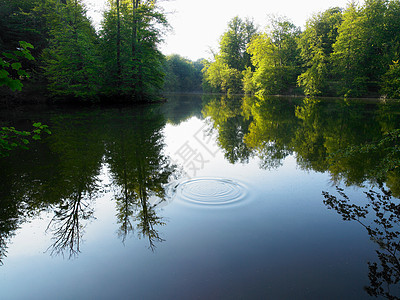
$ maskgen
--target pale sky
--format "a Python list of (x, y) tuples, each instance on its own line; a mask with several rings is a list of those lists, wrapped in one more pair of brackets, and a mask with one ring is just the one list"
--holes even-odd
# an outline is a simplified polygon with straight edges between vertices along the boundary
[[(244, 19), (247, 17), (253, 19), (260, 29), (264, 29), (268, 22), (268, 16), (272, 14), (288, 17), (296, 26), (304, 27), (307, 19), (315, 13), (337, 6), (345, 8), (349, 0), (265, 0), (267, 1), (253, 0), (238, 1), (236, 0), (203, 0), (199, 1), (187, 0), (171, 0), (167, 1), (163, 0), (160, 4), (164, 9), (167, 14), (169, 22), (174, 31), (168, 33), (165, 37), (165, 41), (161, 46), (161, 51), (166, 55), (175, 53), (192, 60), (196, 60), (200, 58), (211, 58), (210, 49), (218, 50), (218, 41), (220, 37), (227, 28), (228, 23), (233, 17), (238, 16)], [(83, 0), (87, 4), (89, 9), (89, 13), (95, 21), (99, 19), (99, 13), (103, 8), (106, 0)]]

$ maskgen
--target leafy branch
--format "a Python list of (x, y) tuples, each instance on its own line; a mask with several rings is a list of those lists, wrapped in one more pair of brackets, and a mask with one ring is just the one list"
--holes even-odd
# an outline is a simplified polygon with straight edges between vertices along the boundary
[(51, 131), (47, 128), (49, 127), (39, 122), (33, 124), (34, 129), (31, 131), (21, 131), (17, 130), (13, 127), (0, 127), (0, 157), (4, 157), (8, 156), (9, 152), (10, 151), (16, 148), (28, 149), (27, 145), (30, 143), (30, 140), (41, 140), (41, 134), (44, 132), (51, 135)]
[(21, 91), (23, 86), (21, 79), (25, 78), (29, 78), (29, 74), (23, 69), (21, 61), (25, 59), (30, 60), (35, 60), (31, 53), (29, 49), (34, 49), (33, 45), (24, 41), (19, 41), (20, 48), (11, 52), (3, 52), (0, 58), (0, 86), (6, 85), (14, 91)]

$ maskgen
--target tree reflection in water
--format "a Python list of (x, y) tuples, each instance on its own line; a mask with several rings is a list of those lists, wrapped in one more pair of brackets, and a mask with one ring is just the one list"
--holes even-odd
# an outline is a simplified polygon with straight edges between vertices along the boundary
[(80, 251), (80, 246), (85, 226), (82, 224), (82, 220), (89, 220), (93, 215), (93, 208), (91, 208), (89, 203), (90, 197), (86, 198), (81, 192), (77, 191), (68, 199), (66, 199), (54, 209), (54, 215), (48, 226), (46, 231), (52, 231), (54, 243), (47, 249), (51, 251), (52, 255), (64, 254), (65, 252), (69, 252), (69, 258), (77, 255)]
[(252, 117), (247, 114), (242, 108), (242, 99), (237, 97), (229, 97), (224, 96), (211, 99), (207, 105), (205, 105), (202, 111), (204, 117), (210, 117), (212, 124), (212, 128), (218, 132), (218, 138), (217, 138), (219, 146), (223, 149), (225, 158), (232, 164), (239, 162), (242, 163), (248, 163), (251, 153), (251, 151), (245, 142), (244, 137), (247, 133), (252, 120)]
[(75, 115), (61, 115), (53, 119), (54, 135), (50, 137), (48, 142), (52, 152), (57, 154), (58, 158), (56, 168), (58, 172), (57, 181), (51, 180), (50, 185), (46, 184), (46, 189), (50, 191), (54, 190), (54, 200), (47, 204), (54, 214), (45, 232), (51, 233), (53, 242), (48, 249), (52, 255), (65, 255), (70, 258), (79, 254), (82, 239), (86, 225), (93, 216), (95, 198), (100, 195), (100, 187), (99, 178), (104, 152), (104, 146), (102, 142), (102, 132), (98, 130), (101, 123), (97, 113), (89, 114), (82, 113)]
[[(324, 203), (329, 208), (334, 210), (346, 221), (356, 221), (365, 228), (372, 241), (376, 243), (380, 248), (376, 251), (379, 262), (368, 262), (370, 286), (364, 288), (370, 296), (382, 296), (388, 299), (400, 299), (399, 285), (397, 286), (400, 280), (400, 200), (392, 196), (392, 193), (381, 185), (380, 192), (372, 190), (365, 192), (368, 202), (363, 205), (358, 205), (352, 202), (342, 188), (336, 187), (339, 197), (323, 191)], [(368, 221), (372, 217), (373, 220)]]
[(31, 151), (17, 151), (5, 160), (0, 160), (0, 237), (0, 265), (6, 256), (8, 243), (21, 225), (43, 212), (49, 212), (52, 216), (46, 232), (52, 235), (52, 243), (47, 251), (53, 255), (61, 255), (70, 258), (80, 254), (85, 229), (89, 222), (95, 218), (95, 200), (104, 194), (105, 185), (100, 181), (101, 170), (107, 167), (110, 175), (117, 205), (117, 220), (120, 226), (119, 233), (124, 243), (129, 233), (135, 228), (139, 237), (149, 239), (149, 248), (154, 249), (156, 242), (164, 241), (156, 228), (165, 224), (155, 211), (165, 198), (165, 186), (176, 169), (163, 153), (164, 145), (162, 131), (166, 121), (157, 105), (146, 107), (113, 109), (104, 111), (98, 110), (68, 114), (56, 114), (47, 123), (51, 124), (53, 134), (45, 139), (41, 144), (32, 145)]
[(162, 130), (166, 121), (157, 109), (148, 109), (139, 112), (133, 116), (128, 114), (121, 117), (113, 123), (110, 133), (110, 138), (107, 142), (107, 161), (110, 170), (117, 208), (117, 218), (120, 225), (119, 235), (124, 243), (129, 233), (133, 233), (136, 225), (137, 234), (141, 238), (148, 237), (150, 250), (155, 250), (155, 243), (164, 241), (156, 228), (165, 224), (162, 218), (156, 214), (156, 207), (165, 200), (165, 186), (174, 172), (175, 168), (163, 153), (164, 143)]
[(95, 109), (51, 114), (45, 122), (51, 125), (53, 135), (32, 146), (31, 151), (13, 153), (7, 160), (0, 160), (0, 244), (0, 261), (5, 257), (8, 243), (18, 228), (33, 216), (49, 210), (55, 214), (47, 231), (54, 235), (53, 246), (49, 249), (54, 254), (76, 255), (80, 250), (84, 228), (93, 215), (95, 197), (102, 194), (99, 176), (102, 169), (107, 166), (111, 178), (117, 210), (116, 216), (119, 224), (119, 233), (124, 243), (130, 233), (136, 232), (140, 238), (147, 237), (152, 250), (158, 242), (163, 240), (158, 230), (165, 223), (157, 210), (165, 199), (165, 186), (177, 171), (164, 154), (163, 130), (167, 119), (174, 124), (184, 120), (189, 116), (205, 116), (217, 133), (218, 144), (222, 149), (227, 160), (232, 163), (247, 163), (258, 156), (261, 169), (279, 168), (288, 156), (292, 155), (301, 169), (329, 173), (334, 184), (343, 183), (347, 186), (362, 186), (365, 181), (375, 185), (383, 181), (397, 198), (400, 194), (400, 153), (398, 145), (400, 140), (398, 104), (361, 102), (340, 100), (326, 101), (315, 99), (285, 99), (277, 97), (235, 98), (209, 96), (212, 98), (196, 102), (195, 109), (188, 111), (190, 99), (179, 99), (161, 109), (158, 105), (129, 108)]

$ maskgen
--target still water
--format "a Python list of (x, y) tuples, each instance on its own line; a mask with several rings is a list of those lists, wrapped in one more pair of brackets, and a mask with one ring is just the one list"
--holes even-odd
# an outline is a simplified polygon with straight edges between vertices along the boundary
[(400, 104), (375, 101), (359, 101), (269, 98), (228, 98), (217, 96), (170, 96), (167, 103), (135, 107), (96, 107), (92, 108), (22, 107), (0, 113), (1, 121), (21, 129), (35, 121), (41, 121), (50, 127), (52, 134), (30, 145), (30, 150), (16, 150), (7, 158), (0, 159), (0, 299), (368, 299), (374, 296), (393, 299), (400, 296), (399, 230), (400, 162), (397, 131), (400, 127)]

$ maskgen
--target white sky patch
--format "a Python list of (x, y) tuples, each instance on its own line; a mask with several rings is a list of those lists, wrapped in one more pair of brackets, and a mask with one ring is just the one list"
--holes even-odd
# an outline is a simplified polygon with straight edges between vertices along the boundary
[[(161, 50), (165, 55), (176, 53), (193, 60), (201, 58), (211, 58), (210, 49), (218, 50), (218, 41), (220, 37), (227, 28), (228, 23), (233, 17), (238, 16), (243, 19), (248, 18), (253, 19), (256, 24), (262, 29), (268, 24), (268, 15), (275, 15), (286, 16), (297, 26), (304, 27), (306, 20), (314, 14), (335, 6), (346, 8), (348, 0), (305, 0), (301, 1), (295, 0), (264, 1), (260, 0), (235, 1), (229, 0), (204, 0), (200, 1), (186, 0), (171, 0), (167, 1), (163, 0), (159, 4), (164, 8), (173, 31), (168, 33), (165, 38), (165, 42), (161, 46)], [(89, 13), (96, 25), (99, 24), (102, 15), (101, 12), (104, 9), (106, 0), (84, 0), (88, 5)]]

